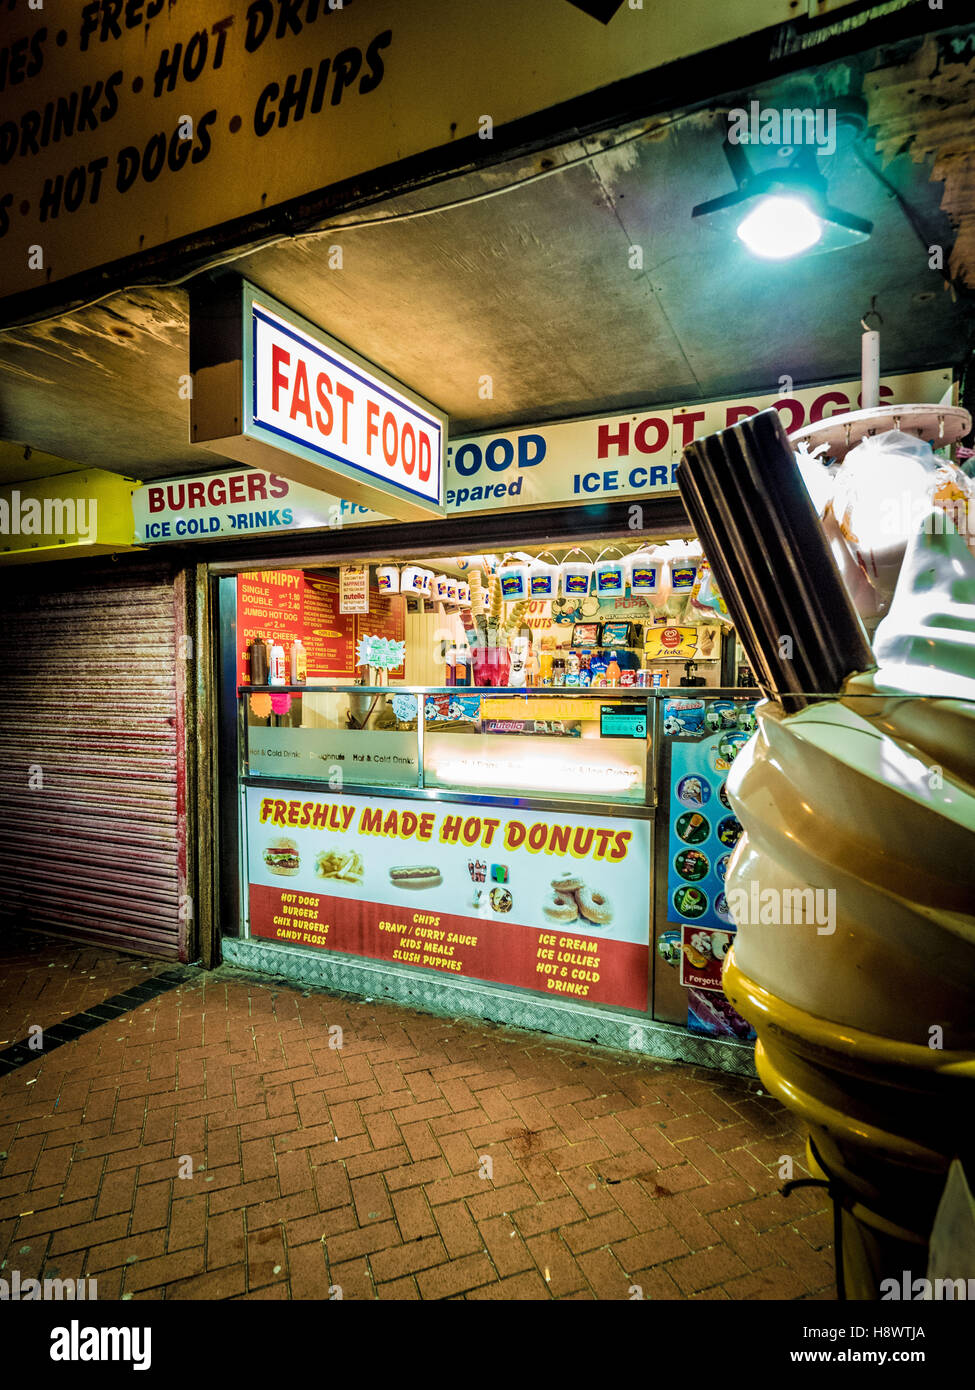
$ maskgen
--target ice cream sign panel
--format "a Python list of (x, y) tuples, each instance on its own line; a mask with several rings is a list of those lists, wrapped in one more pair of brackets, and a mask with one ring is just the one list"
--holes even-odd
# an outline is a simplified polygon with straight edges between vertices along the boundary
[(400, 521), (442, 517), (446, 416), (437, 408), (302, 317), (244, 281), (233, 280), (227, 288), (205, 289), (191, 296), (192, 440), (220, 453), (377, 510)]

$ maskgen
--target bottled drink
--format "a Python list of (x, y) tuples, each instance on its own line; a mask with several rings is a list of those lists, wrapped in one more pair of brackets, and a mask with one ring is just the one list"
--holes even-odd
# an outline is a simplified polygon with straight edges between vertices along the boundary
[(620, 685), (621, 670), (617, 658), (617, 653), (611, 650), (609, 662), (606, 669), (606, 674), (607, 684), (613, 688)]

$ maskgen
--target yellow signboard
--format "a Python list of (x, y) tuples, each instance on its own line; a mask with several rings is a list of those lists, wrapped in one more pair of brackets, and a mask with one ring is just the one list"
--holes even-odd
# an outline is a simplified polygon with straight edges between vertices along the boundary
[(89, 469), (0, 488), (0, 563), (17, 563), (99, 555), (134, 549), (131, 497), (139, 482), (99, 469)]
[(0, 38), (0, 249), (4, 296), (26, 291), (249, 215), (463, 139), (492, 141), (496, 128), (619, 81), (795, 17), (790, 0), (739, 0), (733, 5), (715, 5), (713, 0), (621, 0), (616, 6), (560, 0), (465, 0), (230, 0), (220, 7), (202, 0), (75, 0), (74, 4), (17, 5)]

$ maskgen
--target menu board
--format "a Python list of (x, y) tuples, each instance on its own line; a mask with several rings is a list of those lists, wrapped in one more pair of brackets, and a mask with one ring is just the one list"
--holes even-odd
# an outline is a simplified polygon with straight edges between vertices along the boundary
[(401, 610), (393, 611), (389, 597), (382, 595), (373, 584), (369, 591), (369, 614), (341, 614), (338, 575), (292, 571), (273, 570), (239, 574), (237, 581), (237, 621), (238, 685), (250, 684), (246, 649), (253, 638), (277, 638), (286, 649), (299, 637), (306, 648), (308, 682), (351, 681), (357, 676), (356, 650), (359, 639), (366, 634), (405, 640), (405, 619)]
[(672, 952), (672, 965), (679, 962), (681, 983), (688, 988), (688, 1025), (694, 1031), (714, 1036), (750, 1036), (750, 1027), (731, 1007), (721, 991), (721, 967), (736, 930), (723, 889), (729, 861), (743, 830), (727, 797), (726, 778), (734, 760), (755, 727), (754, 702), (691, 696), (666, 699), (663, 709), (663, 733), (671, 742), (671, 767), (669, 797), (668, 898), (667, 922), (676, 928), (665, 935), (671, 939), (657, 946), (666, 960)]
[(553, 998), (611, 1005), (645, 1012), (648, 1006), (650, 825), (647, 821), (555, 813), (520, 812), (455, 802), (438, 804), (386, 797), (320, 799), (289, 790), (247, 788), (249, 912), (251, 936), (420, 967), (447, 974), (522, 987)]

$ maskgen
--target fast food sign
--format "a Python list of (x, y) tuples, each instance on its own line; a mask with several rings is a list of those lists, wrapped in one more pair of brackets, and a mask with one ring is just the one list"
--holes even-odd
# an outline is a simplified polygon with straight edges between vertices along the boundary
[(216, 452), (402, 520), (442, 517), (446, 416), (441, 411), (311, 323), (245, 281), (233, 279), (226, 285), (208, 286), (191, 294), (191, 440)]

